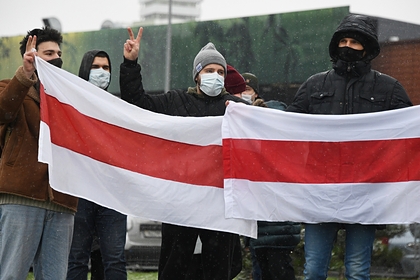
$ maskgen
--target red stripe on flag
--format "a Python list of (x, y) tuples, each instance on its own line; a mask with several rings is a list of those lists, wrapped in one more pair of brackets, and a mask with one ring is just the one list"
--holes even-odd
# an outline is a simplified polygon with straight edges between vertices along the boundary
[(406, 139), (342, 142), (316, 142), (284, 141), (241, 139), (223, 139), (223, 150), (225, 179), (245, 179), (258, 182), (278, 182), (312, 184), (345, 183), (380, 183), (391, 182), (420, 181), (420, 138), (415, 138)]
[(50, 127), (51, 141), (56, 145), (68, 149), (93, 159), (110, 165), (157, 178), (195, 185), (223, 187), (222, 152), (222, 147), (218, 145), (200, 146), (171, 141), (136, 132), (101, 121), (84, 115), (69, 105), (61, 103), (55, 98), (44, 93), (42, 87), (41, 94), (41, 119)]

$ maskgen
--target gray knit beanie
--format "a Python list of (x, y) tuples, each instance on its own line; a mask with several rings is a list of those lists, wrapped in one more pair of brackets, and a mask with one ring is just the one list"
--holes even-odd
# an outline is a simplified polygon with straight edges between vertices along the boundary
[(209, 42), (208, 44), (204, 46), (196, 56), (194, 60), (193, 67), (193, 79), (195, 82), (195, 79), (198, 74), (203, 68), (209, 64), (218, 64), (222, 66), (224, 68), (225, 72), (225, 76), (226, 76), (227, 70), (227, 66), (225, 58), (217, 51), (213, 43)]

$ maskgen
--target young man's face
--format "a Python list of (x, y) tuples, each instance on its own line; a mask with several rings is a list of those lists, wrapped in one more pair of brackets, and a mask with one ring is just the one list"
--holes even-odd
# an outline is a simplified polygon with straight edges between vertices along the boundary
[(102, 68), (104, 70), (108, 72), (110, 72), (110, 68), (108, 58), (106, 57), (95, 57), (92, 64), (91, 69), (97, 69)]
[(46, 61), (47, 61), (61, 57), (62, 53), (60, 48), (58, 44), (56, 42), (48, 41), (47, 42), (43, 42), (41, 43), (37, 46), (37, 50), (38, 56)]
[(197, 79), (197, 84), (200, 85), (201, 79), (201, 74), (213, 73), (216, 72), (221, 76), (225, 77), (225, 72), (224, 67), (218, 64), (208, 64), (201, 70), (197, 76), (196, 81)]
[(339, 42), (338, 48), (339, 47), (348, 47), (357, 50), (363, 50), (364, 48), (362, 44), (358, 41), (352, 38), (349, 38), (345, 37), (347, 38), (342, 38)]

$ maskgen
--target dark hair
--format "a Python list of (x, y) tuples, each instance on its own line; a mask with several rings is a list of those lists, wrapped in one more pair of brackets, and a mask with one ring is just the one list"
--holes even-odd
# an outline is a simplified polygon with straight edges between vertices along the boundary
[(36, 47), (37, 48), (40, 43), (47, 42), (54, 42), (58, 44), (60, 47), (60, 43), (61, 45), (63, 39), (61, 33), (58, 31), (49, 27), (44, 27), (41, 29), (36, 29), (30, 30), (20, 43), (20, 50), (22, 57), (26, 51), (26, 46), (29, 36), (37, 36)]
[(109, 58), (106, 52), (104, 51), (100, 51), (93, 57), (103, 57), (108, 58), (109, 61)]

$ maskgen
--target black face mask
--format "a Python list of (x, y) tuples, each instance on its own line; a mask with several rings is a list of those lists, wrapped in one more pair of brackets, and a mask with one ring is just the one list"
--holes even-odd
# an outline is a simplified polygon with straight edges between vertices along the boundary
[(364, 55), (364, 50), (357, 50), (347, 47), (339, 47), (337, 52), (338, 56), (338, 58), (344, 61), (349, 62), (361, 61)]
[[(47, 62), (59, 68), (61, 68), (63, 63), (62, 59), (60, 58), (55, 58), (57, 59), (53, 59), (48, 61)], [(39, 89), (40, 87), (39, 85), (40, 83), (39, 78), (37, 82), (34, 86), (39, 93)], [(36, 75), (38, 76), (37, 70), (35, 70)]]
[(61, 68), (63, 63), (62, 59), (60, 58), (55, 58), (57, 59), (48, 60), (47, 62), (59, 68)]

